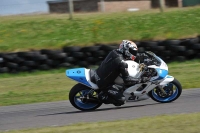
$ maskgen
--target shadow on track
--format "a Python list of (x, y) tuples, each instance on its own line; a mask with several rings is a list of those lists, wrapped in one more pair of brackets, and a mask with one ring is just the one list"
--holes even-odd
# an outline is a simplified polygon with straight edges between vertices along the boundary
[(83, 113), (96, 112), (102, 111), (115, 110), (129, 108), (139, 107), (151, 105), (162, 104), (164, 103), (152, 103), (152, 104), (138, 105), (131, 106), (117, 107), (106, 108), (102, 109), (98, 109), (90, 111), (77, 111), (65, 112), (57, 113), (42, 115), (37, 115), (40, 116), (47, 116), (54, 115), (69, 114)]

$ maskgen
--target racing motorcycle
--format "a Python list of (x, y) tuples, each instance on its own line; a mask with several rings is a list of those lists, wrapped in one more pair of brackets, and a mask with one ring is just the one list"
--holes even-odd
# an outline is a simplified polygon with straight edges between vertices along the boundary
[[(181, 95), (182, 91), (182, 87), (179, 81), (172, 76), (168, 75), (168, 67), (166, 63), (159, 57), (152, 52), (148, 51), (146, 52), (148, 63), (138, 63), (134, 61), (125, 61), (128, 65), (128, 69), (129, 75), (135, 78), (148, 77), (148, 81), (128, 86), (128, 87), (124, 85), (123, 80), (119, 75), (115, 80), (115, 86), (122, 90), (122, 92), (126, 99), (126, 102), (135, 102), (151, 98), (153, 100), (157, 102), (164, 103), (168, 103), (173, 101), (177, 99)], [(76, 108), (83, 111), (94, 110), (101, 106), (103, 103), (99, 99), (98, 95), (99, 95), (101, 91), (95, 83), (94, 70), (85, 68), (76, 68), (67, 70), (66, 71), (66, 76), (73, 80), (78, 82), (70, 91), (69, 96), (69, 100), (72, 105)]]

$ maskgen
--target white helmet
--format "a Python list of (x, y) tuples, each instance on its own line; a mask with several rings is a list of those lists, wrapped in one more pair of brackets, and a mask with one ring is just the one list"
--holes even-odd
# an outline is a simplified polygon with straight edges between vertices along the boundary
[(122, 53), (123, 53), (126, 58), (128, 59), (135, 60), (135, 57), (136, 59), (138, 49), (136, 44), (134, 42), (127, 40), (123, 40), (121, 44), (120, 45), (118, 50)]

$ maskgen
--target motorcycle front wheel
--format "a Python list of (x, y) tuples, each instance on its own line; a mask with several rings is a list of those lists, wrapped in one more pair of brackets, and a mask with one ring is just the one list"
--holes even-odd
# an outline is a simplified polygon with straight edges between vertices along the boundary
[(70, 91), (69, 96), (69, 100), (72, 105), (76, 108), (83, 111), (87, 111), (94, 110), (101, 106), (102, 104), (98, 99), (98, 92), (94, 90), (91, 91), (91, 88), (88, 87), (84, 85), (80, 84), (76, 84)]
[(176, 79), (173, 80), (173, 81), (169, 83), (165, 86), (163, 88), (165, 92), (165, 95), (159, 88), (155, 88), (148, 93), (151, 98), (155, 101), (162, 103), (167, 103), (171, 102), (175, 100), (181, 95), (182, 91), (182, 87), (178, 80)]

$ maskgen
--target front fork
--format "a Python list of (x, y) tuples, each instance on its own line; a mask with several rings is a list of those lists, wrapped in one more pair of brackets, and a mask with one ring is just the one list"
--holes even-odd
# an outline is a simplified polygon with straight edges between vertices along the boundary
[(165, 95), (167, 95), (167, 94), (163, 88), (165, 87), (163, 86), (167, 86), (166, 85), (174, 80), (174, 77), (169, 75), (168, 74), (162, 82), (159, 82), (161, 83), (157, 86), (158, 90), (159, 88), (161, 92)]
[(167, 94), (163, 88), (164, 88), (164, 87), (160, 85), (156, 87), (165, 95), (167, 95)]

